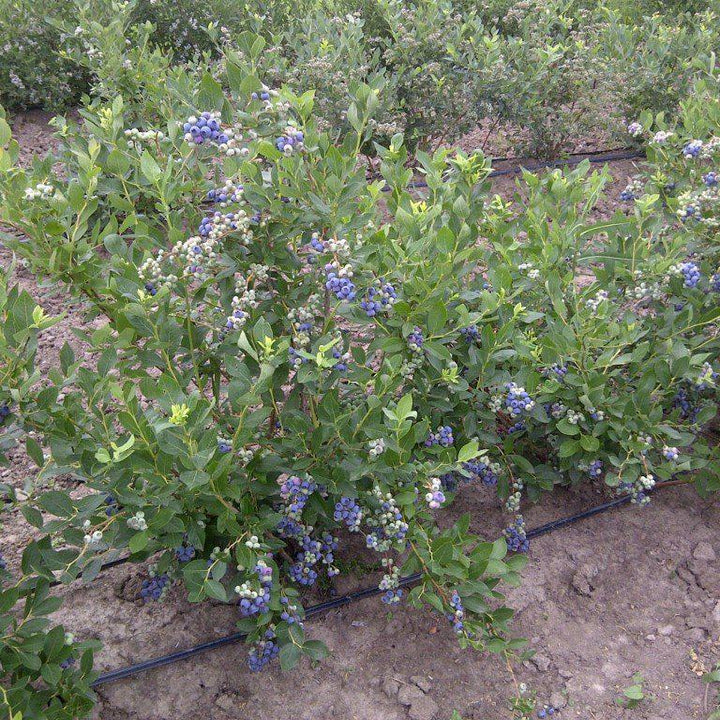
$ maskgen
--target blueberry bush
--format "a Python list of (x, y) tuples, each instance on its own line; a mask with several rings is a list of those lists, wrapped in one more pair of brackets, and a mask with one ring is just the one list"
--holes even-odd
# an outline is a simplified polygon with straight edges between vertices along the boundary
[[(624, 208), (600, 220), (596, 209), (610, 175), (584, 163), (571, 170), (521, 175), (513, 203), (490, 194), (490, 162), (481, 151), (426, 150), (417, 135), (433, 135), (420, 110), (407, 137), (388, 121), (382, 93), (388, 85), (405, 103), (413, 93), (430, 94), (424, 79), (359, 73), (326, 102), (322, 92), (269, 78), (266, 56), (278, 59), (277, 43), (248, 31), (223, 41), (223, 57), (195, 56), (192, 65), (177, 64), (151, 41), (152, 25), (132, 25), (120, 5), (105, 24), (84, 15), (68, 53), (94, 77), (95, 89), (74, 120), (56, 118), (58, 153), (23, 169), (7, 122), (0, 121), (0, 219), (3, 242), (40, 280), (66, 287), (95, 322), (74, 330), (89, 352), (79, 358), (68, 344), (43, 377), (31, 371), (37, 333), (52, 323), (25, 293), (3, 289), (2, 446), (22, 440), (45, 478), (63, 474), (83, 484), (82, 496), (37, 484), (23, 501), (4, 491), (36, 531), (18, 569), (2, 576), (2, 672), (13, 680), (4, 700), (14, 717), (78, 717), (91, 708), (92, 647), (76, 643), (43, 619), (58, 603), (47, 595), (50, 581), (93, 580), (106, 561), (122, 555), (143, 566), (142, 602), (161, 601), (175, 585), (196, 603), (208, 598), (237, 606), (239, 628), (248, 633), (250, 670), (259, 670), (277, 658), (283, 668), (325, 656), (325, 646), (307, 636), (303, 621), (308, 587), (327, 585), (358, 556), (376, 564), (384, 604), (409, 603), (439, 613), (463, 645), (507, 655), (522, 645), (508, 633), (512, 610), (504, 605), (503, 585), (518, 582), (529, 545), (522, 508), (558, 485), (601, 484), (646, 506), (656, 482), (688, 477), (702, 494), (718, 490), (718, 452), (703, 433), (717, 412), (719, 303), (716, 249), (718, 93), (715, 65), (708, 60), (674, 118), (649, 111), (627, 127), (631, 140), (648, 146), (648, 171), (623, 192)], [(508, 516), (503, 533), (453, 513), (453, 499), (466, 492), (496, 493)], [(366, 27), (357, 19), (324, 47), (333, 62), (359, 48)], [(413, 47), (383, 46), (382, 17), (367, 17), (379, 55), (401, 67)], [(416, 571), (423, 579), (407, 593), (399, 578)], [(373, 152), (379, 176), (365, 173), (366, 153)], [(17, 620), (17, 603), (24, 599), (30, 624)], [(28, 686), (43, 681), (48, 692), (30, 696)]]
[[(51, 571), (62, 561), (60, 555), (53, 550), (48, 538), (28, 545), (17, 559), (2, 555), (9, 549), (4, 542), (0, 548), (0, 707), (3, 715), (16, 720), (39, 718), (74, 718), (87, 713), (93, 705), (89, 683), (92, 678), (92, 643), (79, 643), (60, 625), (54, 624), (48, 616), (59, 608), (60, 600), (50, 594)], [(36, 440), (25, 432), (23, 417), (25, 410), (35, 404), (39, 375), (33, 368), (38, 334), (55, 323), (57, 319), (48, 317), (27, 292), (9, 284), (14, 268), (0, 268), (0, 463), (5, 463), (9, 452), (20, 442), (25, 442), (28, 454), (40, 465), (44, 465), (43, 450)], [(0, 484), (0, 534), (5, 513), (22, 511), (29, 520), (39, 514), (31, 504), (19, 499), (11, 486)], [(5, 118), (0, 118), (0, 139), (4, 145), (10, 136)], [(0, 151), (0, 164), (7, 168), (12, 158), (12, 149)]]
[[(128, 103), (173, 75), (171, 68), (204, 69), (213, 64), (221, 81), (225, 57), (242, 66), (248, 61), (243, 37), (246, 32), (262, 35), (264, 46), (261, 67), (253, 69), (268, 86), (289, 88), (299, 95), (308, 87), (317, 91), (315, 113), (319, 126), (339, 139), (352, 127), (344, 114), (359, 83), (378, 89), (379, 106), (371, 119), (376, 138), (387, 144), (394, 133), (402, 132), (408, 147), (428, 148), (451, 143), (483, 123), (487, 140), (498, 127), (505, 131), (512, 151), (536, 157), (557, 157), (590, 132), (605, 137), (619, 131), (624, 122), (645, 109), (674, 112), (718, 43), (717, 7), (711, 2), (676, 5), (566, 2), (562, 0), (530, 0), (520, 3), (493, 0), (479, 7), (458, 0), (438, 2), (309, 2), (231, 2), (220, 5), (144, 0), (125, 2), (83, 0), (39, 6), (22, 0), (4, 0), (0, 5), (0, 43), (10, 60), (0, 68), (0, 103), (10, 108), (77, 104), (84, 91), (113, 97), (113, 88), (123, 85)], [(157, 49), (166, 62), (161, 74), (154, 75), (137, 62), (145, 49)]]

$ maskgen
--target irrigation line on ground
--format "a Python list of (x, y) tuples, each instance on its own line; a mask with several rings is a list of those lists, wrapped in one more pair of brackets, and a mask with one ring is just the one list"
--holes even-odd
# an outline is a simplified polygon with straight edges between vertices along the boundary
[[(135, 675), (141, 672), (165, 666), (194, 656), (206, 651), (215, 649), (242, 641), (247, 637), (247, 633), (238, 632), (182, 650), (102, 674), (92, 684), (92, 688)], [(549, 522), (527, 532), (527, 538), (534, 538), (630, 502), (631, 496), (623, 496), (568, 517)], [(341, 607), (362, 599), (379, 595), (384, 592), (375, 585), (309, 607), (305, 613), (306, 620), (327, 611)], [(416, 584), (422, 579), (422, 573), (415, 573), (399, 579), (399, 587), (405, 587)]]
[[(586, 161), (595, 164), (614, 162), (625, 160), (643, 158), (646, 156), (644, 151), (626, 151), (609, 154), (577, 157), (572, 157), (568, 159), (541, 163), (526, 167), (522, 165), (515, 166), (510, 168), (500, 169), (491, 171), (487, 177), (490, 178), (519, 174), (525, 170), (532, 172), (539, 170), (553, 168), (576, 166)], [(407, 187), (411, 189), (420, 189), (429, 187), (427, 182), (410, 182)], [(386, 185), (381, 189), (387, 193), (393, 189)]]

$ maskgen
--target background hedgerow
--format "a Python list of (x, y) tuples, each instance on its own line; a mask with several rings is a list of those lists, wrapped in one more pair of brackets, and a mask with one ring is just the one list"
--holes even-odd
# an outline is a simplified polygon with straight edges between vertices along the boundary
[[(7, 0), (0, 16), (0, 45), (9, 59), (0, 70), (0, 102), (8, 108), (39, 106), (54, 108), (78, 103), (82, 92), (112, 96), (113, 89), (133, 79), (144, 78), (134, 92), (144, 94), (173, 74), (171, 67), (198, 68), (235, 54), (235, 64), (248, 60), (240, 38), (248, 30), (265, 38), (262, 62), (254, 70), (267, 84), (301, 93), (309, 86), (317, 92), (315, 110), (320, 126), (341, 136), (351, 127), (344, 113), (359, 82), (378, 89), (379, 106), (372, 119), (376, 137), (387, 144), (395, 132), (403, 132), (406, 143), (426, 148), (454, 141), (482, 123), (505, 130), (515, 153), (539, 157), (556, 157), (589, 132), (602, 137), (619, 133), (624, 121), (645, 109), (674, 111), (717, 45), (717, 8), (710, 2), (676, 8), (651, 4), (627, 6), (610, 1), (605, 4), (535, 0), (510, 5), (500, 0), (477, 7), (458, 2), (309, 2), (288, 6), (287, 2), (204, 4), (137, 1), (126, 3), (86, 0), (40, 6), (20, 0)], [(128, 53), (125, 66), (116, 64), (126, 42), (137, 49), (147, 45), (161, 50), (167, 66), (157, 78), (136, 67), (137, 54)]]

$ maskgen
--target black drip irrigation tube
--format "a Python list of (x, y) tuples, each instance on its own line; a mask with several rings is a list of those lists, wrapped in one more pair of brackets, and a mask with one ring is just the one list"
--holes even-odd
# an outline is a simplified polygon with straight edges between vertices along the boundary
[[(203, 652), (216, 649), (242, 641), (247, 637), (247, 633), (237, 632), (232, 634), (179, 651), (155, 658), (102, 674), (91, 684), (93, 688), (136, 675), (142, 672), (166, 666), (195, 656)], [(568, 517), (555, 520), (530, 530), (526, 534), (528, 539), (535, 538), (579, 521), (629, 503), (632, 497), (628, 495), (613, 500)], [(323, 613), (352, 603), (359, 600), (380, 595), (384, 592), (375, 585), (308, 607), (304, 618), (309, 619)], [(422, 579), (422, 573), (416, 573), (400, 578), (399, 587), (405, 587), (416, 584)]]
[[(643, 150), (627, 150), (622, 152), (600, 151), (595, 151), (603, 154), (579, 154), (564, 160), (540, 163), (526, 167), (522, 165), (491, 171), (487, 177), (492, 178), (519, 174), (524, 171), (534, 172), (538, 170), (553, 168), (577, 166), (586, 161), (593, 164), (599, 164), (647, 157)], [(429, 187), (426, 182), (411, 182), (406, 186), (410, 189), (420, 189)], [(393, 189), (386, 185), (381, 189), (387, 193)]]

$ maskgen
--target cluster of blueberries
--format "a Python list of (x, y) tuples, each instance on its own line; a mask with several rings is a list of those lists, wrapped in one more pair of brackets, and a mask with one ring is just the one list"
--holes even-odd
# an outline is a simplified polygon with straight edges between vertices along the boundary
[(179, 563), (184, 563), (188, 562), (194, 558), (196, 553), (195, 547), (187, 543), (183, 542), (183, 544), (175, 548), (175, 556)]
[(455, 631), (459, 635), (464, 633), (464, 610), (461, 598), (456, 590), (454, 590), (450, 600), (450, 606), (453, 612), (448, 614), (448, 618), (451, 622)]
[(700, 140), (690, 140), (684, 147), (682, 152), (685, 158), (697, 158), (699, 155), (703, 147), (703, 142)]
[(302, 478), (295, 476), (289, 476), (283, 483), (280, 489), (280, 493), (286, 504), (286, 514), (290, 517), (298, 520), (310, 496), (317, 488), (317, 484), (310, 477)]
[(673, 401), (673, 406), (680, 409), (682, 418), (694, 423), (699, 412), (699, 407), (691, 402), (690, 394), (686, 388), (680, 388), (676, 394)]
[(408, 346), (412, 352), (417, 353), (421, 353), (423, 348), (424, 341), (424, 337), (421, 328), (416, 326), (411, 333), (407, 336), (407, 340)]
[(567, 364), (562, 364), (554, 363), (543, 371), (543, 374), (547, 377), (553, 377), (559, 381), (563, 382), (568, 372), (568, 368)]
[(296, 555), (296, 561), (290, 568), (290, 577), (300, 585), (309, 586), (314, 584), (318, 576), (315, 566), (320, 562), (328, 566), (328, 576), (332, 577), (340, 572), (333, 564), (334, 560), (334, 553), (338, 545), (337, 540), (329, 533), (325, 533), (320, 540), (313, 539), (309, 534), (304, 534), (301, 541), (302, 550)]
[(337, 265), (334, 263), (328, 263), (325, 267), (326, 278), (325, 287), (336, 296), (336, 298), (342, 301), (350, 301), (356, 298), (356, 289), (354, 284), (349, 277), (339, 275), (337, 271)]
[(526, 535), (525, 524), (522, 515), (518, 515), (513, 523), (503, 531), (509, 551), (525, 553), (529, 548), (529, 541)]
[(542, 720), (546, 718), (551, 717), (560, 712), (559, 708), (557, 708), (551, 705), (545, 705), (537, 711), (537, 717)]
[(505, 410), (513, 417), (518, 417), (527, 414), (533, 410), (535, 403), (529, 395), (524, 389), (513, 382), (509, 382), (504, 386), (507, 392), (504, 401)]
[[(221, 225), (227, 231), (238, 230), (237, 217), (235, 213), (229, 213), (223, 214), (216, 211), (213, 215), (207, 216), (202, 219), (198, 228), (198, 234), (202, 237), (209, 237), (217, 225)], [(195, 248), (196, 254), (200, 254), (202, 250), (199, 246)]]
[(0, 407), (0, 420), (2, 420), (8, 417), (11, 413), (9, 406), (5, 403), (3, 403)]
[(222, 130), (219, 118), (216, 114), (209, 112), (202, 112), (199, 117), (192, 116), (184, 123), (183, 128), (186, 140), (200, 146), (207, 141), (214, 142), (218, 144), (222, 144), (228, 142), (228, 137)]
[(334, 521), (344, 523), (350, 531), (358, 531), (362, 517), (362, 509), (355, 499), (343, 496), (335, 505), (334, 516)]
[(271, 593), (272, 585), (272, 568), (267, 565), (264, 561), (259, 561), (255, 566), (254, 571), (258, 578), (259, 586), (259, 591), (251, 590), (246, 584), (238, 591), (241, 598), (238, 603), (240, 611), (244, 618), (257, 614), (263, 614), (268, 612), (270, 608)]
[(104, 502), (105, 506), (105, 514), (109, 517), (116, 514), (120, 509), (119, 505), (116, 498), (110, 494), (105, 497)]
[(448, 447), (453, 445), (454, 441), (453, 432), (451, 426), (440, 426), (436, 432), (430, 432), (424, 444), (427, 448), (435, 445), (439, 445), (443, 447)]
[(301, 627), (303, 626), (303, 621), (298, 611), (298, 607), (290, 602), (288, 598), (283, 595), (280, 599), (281, 604), (283, 607), (281, 614), (281, 619), (289, 624), (289, 625), (296, 624)]
[(460, 332), (462, 336), (468, 343), (474, 343), (477, 339), (479, 334), (479, 330), (477, 326), (473, 324), (465, 328), (461, 328)]
[(275, 145), (278, 150), (289, 154), (293, 149), (300, 149), (303, 147), (304, 139), (304, 132), (288, 126), (284, 135), (277, 137), (275, 141)]
[(263, 639), (256, 643), (249, 653), (248, 664), (250, 670), (256, 672), (261, 670), (279, 655), (279, 645), (275, 642), (276, 636), (272, 629), (268, 629), (265, 633)]
[(165, 573), (151, 577), (143, 581), (140, 593), (140, 597), (146, 602), (162, 600), (167, 593), (170, 583), (170, 577)]
[(683, 275), (684, 283), (684, 287), (692, 289), (696, 287), (701, 277), (700, 271), (697, 265), (693, 262), (688, 261), (679, 265), (679, 272)]
[(602, 476), (603, 472), (603, 462), (600, 460), (594, 460), (588, 465), (587, 473), (590, 478), (598, 478)]
[(497, 485), (499, 467), (495, 464), (486, 462), (483, 460), (479, 459), (466, 462), (462, 464), (463, 473), (449, 473), (442, 475), (440, 479), (443, 487), (447, 491), (454, 492), (457, 488), (460, 482), (467, 483), (477, 480), (487, 487), (492, 487)]
[(365, 312), (368, 317), (374, 317), (384, 310), (392, 307), (398, 296), (393, 284), (385, 283), (381, 280), (378, 287), (372, 287), (368, 289), (365, 297), (360, 303), (361, 309)]
[(223, 187), (212, 189), (207, 193), (207, 200), (211, 202), (223, 204), (232, 202), (233, 203), (239, 201), (240, 197), (239, 193), (241, 193), (243, 189), (242, 185), (237, 186), (227, 185)]

